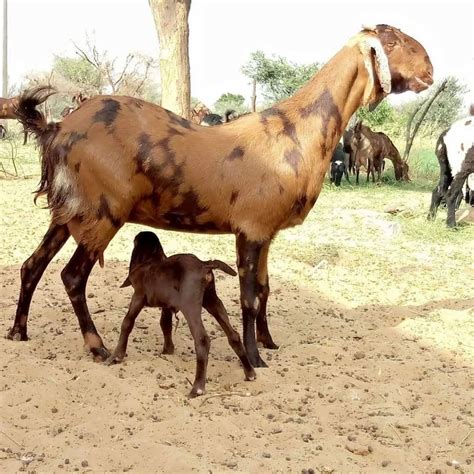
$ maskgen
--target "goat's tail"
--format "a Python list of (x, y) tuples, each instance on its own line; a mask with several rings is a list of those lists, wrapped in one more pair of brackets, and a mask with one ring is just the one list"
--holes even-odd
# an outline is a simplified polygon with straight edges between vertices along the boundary
[(37, 110), (36, 107), (47, 100), (46, 99), (57, 92), (50, 86), (40, 86), (35, 88), (27, 90), (19, 97), (19, 101), (16, 112), (17, 118), (22, 124), (27, 132), (35, 135), (41, 145), (44, 140), (46, 134), (50, 134), (51, 130), (56, 128), (56, 124), (48, 124), (45, 115)]
[(236, 276), (237, 272), (228, 265), (225, 263), (219, 260), (211, 260), (205, 262), (206, 267), (212, 270), (217, 269), (222, 271), (232, 276)]
[(24, 127), (25, 139), (27, 134), (34, 135), (41, 149), (41, 179), (38, 188), (35, 192), (35, 203), (39, 196), (47, 194), (54, 175), (54, 164), (49, 157), (48, 150), (52, 141), (60, 128), (60, 124), (56, 123), (48, 123), (46, 117), (42, 112), (38, 111), (36, 107), (47, 100), (46, 99), (57, 92), (50, 86), (40, 86), (35, 88), (27, 90), (19, 97), (19, 101), (16, 113), (17, 118)]
[(132, 283), (131, 282), (129, 278), (129, 276), (127, 276), (127, 277), (121, 285), (120, 288), (122, 288), (126, 287), (131, 286)]

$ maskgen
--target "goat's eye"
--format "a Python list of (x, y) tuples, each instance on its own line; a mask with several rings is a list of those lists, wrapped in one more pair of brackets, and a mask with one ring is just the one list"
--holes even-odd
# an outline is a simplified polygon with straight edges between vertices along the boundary
[(389, 48), (393, 48), (395, 46), (395, 42), (388, 42), (387, 45)]

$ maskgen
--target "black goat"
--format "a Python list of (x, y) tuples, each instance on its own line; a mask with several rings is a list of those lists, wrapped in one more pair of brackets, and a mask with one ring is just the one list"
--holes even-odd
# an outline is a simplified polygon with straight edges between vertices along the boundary
[(350, 183), (348, 172), (349, 164), (349, 155), (345, 152), (342, 144), (338, 143), (334, 152), (331, 160), (330, 173), (330, 182), (335, 184), (336, 186), (340, 186), (343, 174), (345, 176), (347, 181)]

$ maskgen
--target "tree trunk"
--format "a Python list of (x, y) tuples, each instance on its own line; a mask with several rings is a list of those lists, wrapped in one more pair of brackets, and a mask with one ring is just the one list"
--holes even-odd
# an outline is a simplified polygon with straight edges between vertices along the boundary
[(253, 79), (252, 83), (252, 87), (251, 106), (251, 110), (252, 112), (256, 112), (256, 87), (257, 83), (256, 79)]
[[(427, 102), (423, 101), (416, 111), (414, 113), (408, 122), (406, 138), (406, 144), (403, 159), (405, 161), (407, 161), (409, 156), (414, 139), (422, 122), (428, 111), (431, 106), (440, 93), (444, 90), (449, 80), (445, 79), (438, 88), (433, 95)], [(426, 108), (421, 112), (412, 130), (411, 126), (415, 116), (419, 111), (426, 102)]]
[(8, 35), (8, 9), (7, 0), (3, 0), (3, 38), (2, 53), (3, 57), (2, 74), (2, 96), (7, 99), (8, 95)]
[(188, 47), (189, 37), (188, 17), (191, 4), (191, 0), (149, 0), (157, 30), (160, 46), (160, 69), (162, 96), (161, 106), (186, 118), (190, 118), (190, 76), (189, 53)]

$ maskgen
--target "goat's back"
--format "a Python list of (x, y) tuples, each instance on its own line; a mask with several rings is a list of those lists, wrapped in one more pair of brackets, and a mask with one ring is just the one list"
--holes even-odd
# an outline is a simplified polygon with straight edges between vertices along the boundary
[(460, 171), (462, 164), (465, 159), (467, 153), (474, 145), (474, 117), (467, 117), (457, 121), (447, 130), (441, 134), (437, 144), (437, 151), (440, 146), (445, 146), (448, 163), (453, 177)]

